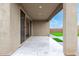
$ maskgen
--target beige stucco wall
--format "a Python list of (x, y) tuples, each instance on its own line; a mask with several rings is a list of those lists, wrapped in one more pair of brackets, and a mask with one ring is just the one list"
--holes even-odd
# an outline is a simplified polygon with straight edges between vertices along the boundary
[[(19, 47), (21, 46), (20, 41), (21, 39), (21, 37), (20, 30), (21, 32), (20, 27), (21, 27), (20, 24), (20, 10), (21, 10), (25, 13), (25, 17), (27, 18), (27, 16), (25, 11), (21, 5), (17, 4), (11, 4), (10, 7), (10, 15), (11, 13), (10, 18), (10, 36), (12, 44), (11, 48), (12, 46), (12, 53)], [(25, 18), (26, 22), (27, 22), (27, 19), (26, 20)], [(26, 39), (26, 38), (25, 37), (25, 39)]]
[(43, 36), (47, 36), (49, 32), (49, 21), (33, 21), (32, 24), (32, 35), (40, 36), (45, 35)]
[(10, 32), (10, 4), (6, 3), (8, 4), (4, 3), (6, 4), (1, 4), (0, 2), (0, 55), (9, 55), (11, 51), (11, 45)]
[[(21, 9), (25, 12), (23, 8), (21, 8), (23, 7), (17, 4), (0, 4), (0, 55), (11, 55), (17, 48), (21, 46), (20, 41), (20, 9)], [(26, 14), (26, 16), (27, 16), (27, 15)]]
[(12, 47), (11, 45), (12, 51), (15, 51), (17, 47), (18, 48), (20, 45), (20, 10), (19, 5), (15, 4), (11, 4), (10, 7), (10, 15), (11, 13), (10, 18), (10, 35), (11, 43)]

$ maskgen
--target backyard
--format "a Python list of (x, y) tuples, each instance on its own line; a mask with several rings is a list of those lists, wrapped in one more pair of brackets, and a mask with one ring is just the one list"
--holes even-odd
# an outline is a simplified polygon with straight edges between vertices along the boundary
[(63, 38), (60, 37), (63, 37), (63, 33), (61, 32), (50, 32), (50, 33), (52, 37), (52, 39), (53, 39), (58, 42), (63, 42)]
[(61, 32), (51, 32), (50, 34), (57, 36), (63, 36), (63, 33)]
[[(57, 42), (63, 42), (63, 32), (50, 32), (50, 33), (52, 37), (52, 39), (53, 39)], [(79, 31), (77, 35), (79, 36)]]

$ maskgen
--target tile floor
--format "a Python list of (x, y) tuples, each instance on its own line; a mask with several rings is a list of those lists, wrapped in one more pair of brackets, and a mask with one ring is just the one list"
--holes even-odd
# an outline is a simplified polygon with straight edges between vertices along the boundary
[(13, 56), (64, 56), (63, 51), (63, 46), (57, 43), (56, 41), (52, 40), (53, 39), (47, 36), (32, 36), (26, 40), (23, 46), (17, 49), (12, 55)]

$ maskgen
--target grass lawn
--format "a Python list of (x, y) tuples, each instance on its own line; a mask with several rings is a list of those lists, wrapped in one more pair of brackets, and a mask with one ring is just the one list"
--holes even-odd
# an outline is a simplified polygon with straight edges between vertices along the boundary
[(62, 42), (64, 41), (58, 38), (52, 38), (56, 41), (58, 42)]
[[(49, 33), (55, 36), (63, 36), (63, 33), (61, 32), (53, 32)], [(77, 35), (79, 36), (79, 31)]]
[(77, 35), (79, 36), (79, 31)]
[[(55, 36), (63, 36), (63, 33), (61, 32), (51, 32), (50, 34), (54, 35)], [(52, 38), (57, 42), (62, 42), (64, 41), (59, 38)]]
[(61, 32), (51, 32), (50, 34), (54, 35), (55, 36), (63, 36), (63, 33)]
[[(54, 35), (55, 36), (63, 36), (63, 33), (61, 32), (51, 32), (50, 34)], [(62, 42), (64, 41), (59, 38), (53, 38), (53, 39), (58, 42)], [(79, 36), (79, 31), (77, 35)]]

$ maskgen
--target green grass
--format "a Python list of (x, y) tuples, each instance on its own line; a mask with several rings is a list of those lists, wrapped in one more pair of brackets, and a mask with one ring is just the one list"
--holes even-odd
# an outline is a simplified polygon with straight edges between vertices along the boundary
[(50, 34), (54, 35), (55, 36), (63, 36), (63, 33), (61, 32), (51, 32)]
[[(63, 36), (63, 32), (51, 32), (50, 34), (54, 35), (55, 36)], [(52, 38), (57, 42), (62, 42), (64, 41), (58, 38)], [(79, 36), (79, 31), (77, 35)]]
[(79, 31), (77, 35), (79, 36)]
[(58, 38), (52, 38), (56, 41), (58, 42), (62, 42), (64, 41)]
[[(51, 34), (55, 36), (63, 36), (63, 32), (52, 32), (49, 34)], [(79, 35), (79, 31), (77, 35), (78, 37)]]

